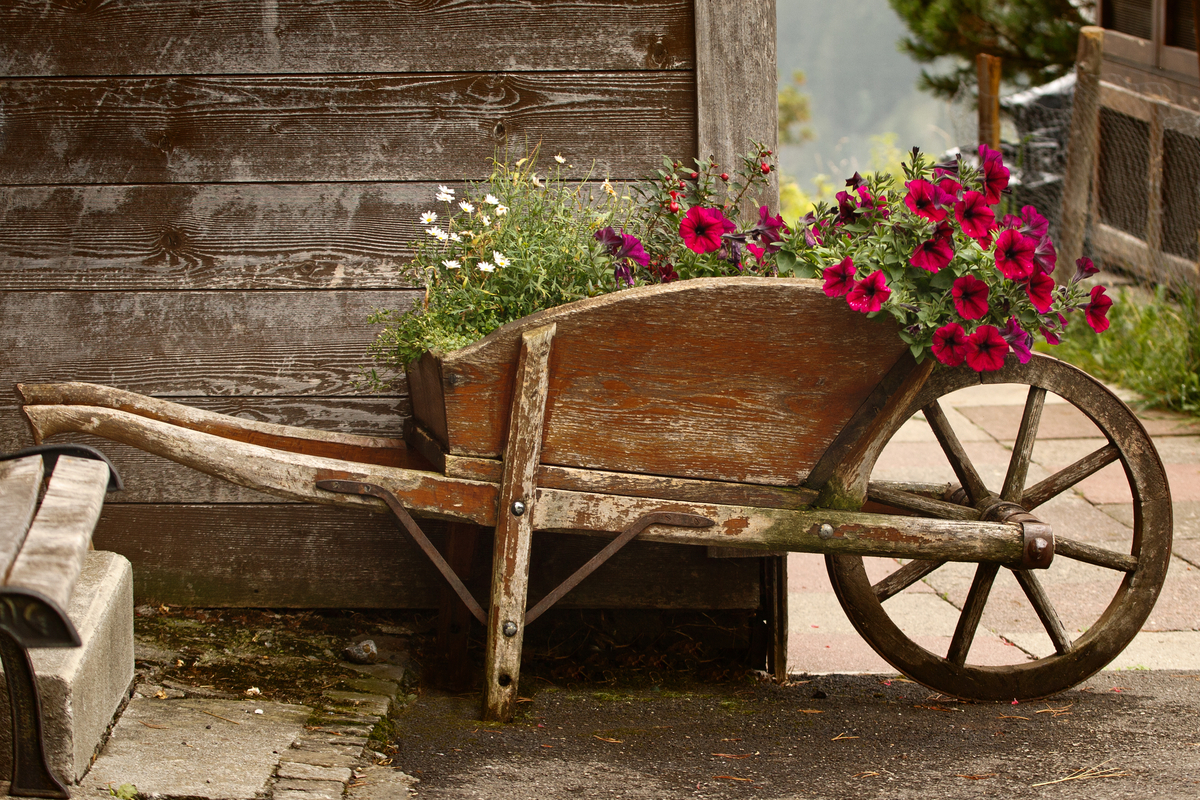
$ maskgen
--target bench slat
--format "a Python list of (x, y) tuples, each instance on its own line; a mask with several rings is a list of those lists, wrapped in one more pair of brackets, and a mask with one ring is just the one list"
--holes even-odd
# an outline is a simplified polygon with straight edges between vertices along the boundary
[(7, 573), (13, 560), (23, 544), (35, 511), (43, 472), (43, 461), (39, 454), (0, 463), (0, 584)]
[(7, 585), (35, 589), (65, 608), (80, 572), (105, 497), (108, 480), (108, 468), (103, 462), (66, 456), (61, 456), (58, 461), (23, 548), (17, 557), (8, 576)]

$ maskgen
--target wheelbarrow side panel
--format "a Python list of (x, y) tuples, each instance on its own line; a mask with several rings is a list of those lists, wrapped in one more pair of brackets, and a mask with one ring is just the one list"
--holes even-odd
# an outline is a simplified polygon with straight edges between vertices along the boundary
[(825, 297), (818, 281), (794, 279), (724, 278), (702, 279), (618, 292), (542, 312), (504, 327), (474, 345), (440, 357), (428, 355), (409, 366), (415, 420), (451, 455), (497, 458), (503, 453), (520, 335), (528, 328), (556, 323), (541, 463), (578, 468), (784, 486), (799, 485), (845, 424), (906, 349), (889, 320), (866, 320), (843, 302)]

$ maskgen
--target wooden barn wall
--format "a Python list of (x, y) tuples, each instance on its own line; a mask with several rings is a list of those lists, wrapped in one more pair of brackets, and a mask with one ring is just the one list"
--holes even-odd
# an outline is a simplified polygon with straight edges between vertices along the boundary
[[(567, 2), (340, 0), (119, 0), (63, 3), (6, 0), (0, 4), (0, 385), (0, 451), (30, 444), (11, 386), (18, 382), (92, 381), (256, 419), (348, 432), (398, 436), (410, 411), (406, 393), (372, 394), (355, 381), (374, 333), (364, 320), (373, 307), (407, 307), (416, 295), (404, 263), (437, 184), (482, 178), (496, 150), (531, 143), (617, 179), (637, 178), (666, 154), (730, 156), (749, 140), (774, 141), (774, 0), (574, 0)], [(127, 447), (96, 440), (124, 472), (129, 489), (109, 499), (96, 544), (131, 557), (140, 598), (203, 605), (430, 607), (437, 604), (436, 576), (387, 518), (276, 501)], [(586, 606), (747, 607), (758, 603), (758, 559), (711, 560), (695, 548), (630, 547), (626, 563), (567, 599)], [(596, 546), (583, 536), (542, 544), (543, 560), (581, 561)], [(660, 591), (644, 592), (655, 574), (671, 577)]]

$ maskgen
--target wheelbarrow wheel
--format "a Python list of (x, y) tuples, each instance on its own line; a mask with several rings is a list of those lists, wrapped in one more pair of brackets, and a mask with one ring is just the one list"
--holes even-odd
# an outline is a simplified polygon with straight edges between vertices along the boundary
[[(851, 622), (874, 650), (903, 674), (939, 692), (966, 699), (1000, 701), (1043, 698), (1080, 683), (1118, 656), (1140, 630), (1159, 595), (1171, 554), (1171, 502), (1165, 471), (1144, 427), (1127, 406), (1094, 378), (1063, 362), (1037, 354), (1024, 366), (1011, 357), (1000, 371), (978, 374), (966, 369), (937, 369), (906, 413), (915, 419), (899, 431), (874, 466), (866, 510), (946, 518), (970, 516), (986, 495), (1012, 501), (1058, 529), (1055, 559), (1048, 570), (1010, 570), (997, 565), (827, 556), (827, 567), (834, 589)], [(974, 424), (938, 403), (947, 393), (982, 384), (998, 393), (1022, 392), (1027, 400), (1019, 423), (1008, 414), (1011, 454), (1001, 449)], [(929, 447), (946, 455), (942, 475), (915, 474), (903, 448)], [(1055, 427), (1089, 425), (1095, 428), (1084, 452), (1067, 453), (1080, 439), (1053, 440)], [(977, 407), (973, 415), (994, 431), (1003, 421), (1004, 407)]]

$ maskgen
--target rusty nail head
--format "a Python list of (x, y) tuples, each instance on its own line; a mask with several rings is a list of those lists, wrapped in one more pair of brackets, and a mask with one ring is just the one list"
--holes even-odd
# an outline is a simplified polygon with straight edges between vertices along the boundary
[(522, 500), (517, 500), (512, 503), (511, 511), (514, 516), (522, 516), (526, 510), (526, 505)]
[(512, 637), (516, 635), (518, 628), (515, 622), (510, 620), (504, 622), (502, 625), (502, 633), (507, 637)]
[(824, 523), (820, 526), (818, 534), (821, 539), (826, 540), (834, 537), (834, 529), (829, 523)]

